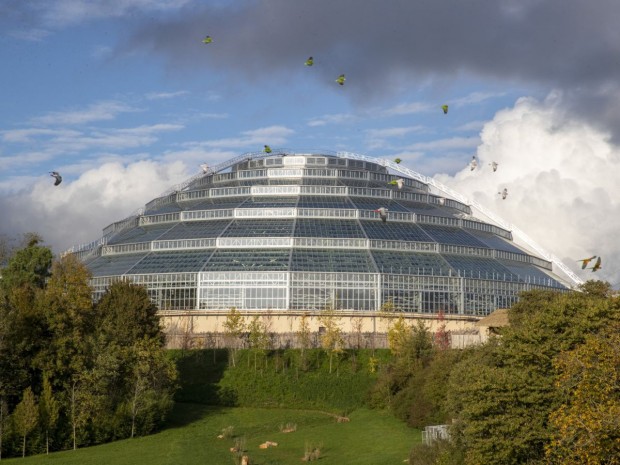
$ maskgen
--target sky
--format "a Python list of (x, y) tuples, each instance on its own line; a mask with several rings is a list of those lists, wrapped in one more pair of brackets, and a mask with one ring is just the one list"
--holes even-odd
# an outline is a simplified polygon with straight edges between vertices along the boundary
[[(0, 236), (15, 237), (27, 232), (38, 232), (55, 253), (101, 237), (104, 226), (122, 219), (168, 188), (199, 172), (201, 163), (212, 165), (267, 145), (294, 150), (343, 150), (386, 159), (402, 158), (402, 165), (436, 179), (500, 215), (566, 263), (581, 279), (602, 278), (620, 289), (620, 183), (616, 182), (620, 171), (620, 35), (620, 2), (571, 0), (311, 0), (1, 0), (0, 15)], [(594, 255), (603, 257), (603, 268), (595, 274), (581, 270), (577, 260)], [(50, 170), (62, 173), (63, 183), (54, 188)], [(471, 172), (468, 165), (474, 155), (480, 167)], [(510, 194), (504, 201), (497, 193), (505, 187)], [(495, 174), (488, 165), (494, 160), (500, 164)], [(315, 59), (312, 68), (303, 64), (310, 55)], [(344, 72), (345, 86), (334, 82)], [(208, 45), (201, 41), (207, 34), (214, 40)], [(447, 116), (440, 108), (449, 105)]]

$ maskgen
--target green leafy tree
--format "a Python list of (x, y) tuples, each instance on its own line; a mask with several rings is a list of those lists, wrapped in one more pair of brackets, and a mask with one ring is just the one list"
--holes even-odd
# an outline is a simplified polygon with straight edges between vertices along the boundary
[(559, 354), (554, 363), (559, 375), (556, 382), (563, 400), (560, 406), (550, 414), (550, 421), (553, 429), (551, 442), (546, 446), (546, 455), (550, 463), (571, 465), (588, 464), (620, 464), (620, 337), (616, 327), (609, 335), (589, 335), (583, 344), (570, 351)]
[(235, 356), (239, 345), (239, 339), (245, 328), (244, 318), (238, 310), (233, 306), (227, 314), (225, 322), (223, 324), (225, 334), (230, 355), (230, 360), (233, 367), (236, 366)]
[(136, 341), (144, 338), (153, 339), (160, 339), (163, 345), (164, 338), (157, 311), (157, 307), (149, 298), (146, 288), (127, 281), (115, 281), (106, 291), (95, 307), (99, 328), (108, 341), (113, 341), (120, 346), (130, 346)]
[(50, 269), (52, 262), (52, 253), (50, 249), (39, 245), (41, 241), (38, 236), (34, 236), (28, 240), (27, 246), (16, 251), (8, 262), (7, 266), (2, 270), (2, 278), (0, 281), (0, 287), (5, 289), (17, 288), (27, 285), (42, 289), (45, 286), (46, 280), (50, 275)]
[(38, 361), (38, 365), (42, 371), (48, 373), (56, 386), (62, 386), (66, 391), (73, 384), (74, 375), (82, 373), (89, 368), (89, 362), (92, 358), (92, 335), (95, 329), (95, 315), (92, 303), (92, 290), (89, 285), (90, 273), (86, 267), (73, 255), (68, 255), (54, 262), (52, 266), (52, 274), (45, 290), (45, 305), (46, 321), (50, 337), (49, 344), (41, 351)]
[(401, 314), (394, 317), (388, 331), (387, 335), (388, 345), (393, 355), (398, 358), (405, 357), (410, 351), (412, 340), (412, 330), (405, 320), (404, 316)]
[(455, 434), (465, 450), (465, 462), (469, 464), (490, 463), (511, 465), (540, 462), (544, 459), (545, 449), (551, 439), (550, 414), (561, 405), (562, 399), (555, 385), (553, 360), (559, 354), (573, 349), (584, 341), (586, 335), (598, 333), (611, 324), (615, 324), (620, 316), (618, 300), (596, 293), (580, 292), (560, 293), (548, 291), (531, 291), (522, 294), (521, 299), (509, 312), (510, 326), (503, 331), (501, 341), (494, 339), (487, 345), (472, 352), (472, 356), (457, 365), (451, 374), (448, 398), (451, 411), (458, 424)]
[(251, 320), (248, 326), (249, 336), (249, 343), (250, 349), (253, 354), (254, 362), (254, 371), (257, 371), (257, 361), (258, 357), (263, 357), (267, 352), (270, 342), (270, 338), (265, 323), (261, 321), (259, 315), (255, 315)]
[(3, 394), (11, 398), (11, 402), (18, 398), (27, 386), (35, 385), (37, 374), (33, 361), (41, 349), (46, 346), (48, 340), (45, 319), (42, 315), (43, 308), (41, 296), (52, 262), (52, 254), (49, 248), (38, 245), (38, 240), (31, 240), (26, 247), (16, 251), (1, 272), (0, 287), (0, 384)]
[(3, 440), (7, 424), (8, 416), (8, 405), (4, 397), (5, 396), (0, 396), (0, 461), (2, 458), (3, 444)]
[(311, 332), (309, 322), (309, 316), (306, 311), (301, 317), (299, 321), (299, 325), (298, 329), (296, 333), (297, 337), (297, 341), (300, 349), (300, 366), (302, 370), (307, 370), (307, 351), (310, 347), (311, 343)]
[(156, 339), (144, 339), (136, 342), (131, 351), (133, 360), (131, 373), (129, 379), (128, 402), (131, 419), (131, 428), (130, 437), (133, 438), (138, 432), (147, 433), (151, 431), (156, 424), (161, 423), (172, 406), (176, 377), (176, 368), (173, 362), (167, 357), (163, 348), (158, 345)]
[(39, 421), (42, 428), (45, 433), (46, 447), (46, 454), (49, 454), (49, 441), (50, 431), (54, 429), (58, 420), (60, 411), (60, 406), (58, 401), (52, 390), (52, 387), (47, 377), (44, 377), (43, 382), (43, 389), (39, 401)]
[(332, 374), (333, 360), (334, 356), (338, 357), (344, 350), (344, 341), (341, 328), (340, 327), (340, 318), (332, 308), (327, 308), (322, 311), (319, 317), (319, 321), (325, 330), (321, 337), (321, 346), (329, 356), (329, 373)]
[(24, 392), (21, 402), (17, 405), (13, 414), (13, 419), (16, 430), (22, 439), (22, 457), (25, 457), (26, 451), (26, 441), (27, 437), (34, 429), (37, 425), (38, 417), (38, 412), (35, 397), (30, 386)]

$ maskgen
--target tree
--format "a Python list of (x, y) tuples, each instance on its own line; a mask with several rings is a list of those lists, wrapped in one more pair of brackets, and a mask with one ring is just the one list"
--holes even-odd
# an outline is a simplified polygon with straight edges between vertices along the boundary
[(546, 449), (546, 455), (551, 463), (560, 463), (568, 465), (589, 464), (620, 464), (620, 336), (616, 329), (608, 335), (590, 335), (583, 344), (570, 351), (562, 353), (556, 358), (554, 365), (559, 375), (556, 382), (563, 402), (550, 416), (550, 422), (553, 428), (552, 438)]
[(400, 314), (389, 326), (387, 335), (388, 345), (393, 355), (398, 358), (402, 358), (409, 351), (412, 340), (412, 334), (411, 327), (406, 322), (402, 314)]
[(257, 359), (259, 355), (263, 357), (269, 347), (269, 334), (266, 325), (260, 319), (260, 315), (255, 315), (250, 322), (248, 327), (249, 333), (249, 341), (250, 349), (254, 356), (254, 371), (257, 371)]
[(145, 287), (126, 281), (115, 281), (108, 289), (96, 305), (95, 309), (100, 328), (107, 340), (114, 341), (120, 346), (130, 346), (137, 340), (144, 338), (160, 338), (163, 345), (164, 338), (157, 311), (157, 307), (150, 299)]
[(51, 276), (46, 287), (44, 299), (47, 326), (50, 337), (49, 344), (42, 350), (38, 359), (38, 366), (50, 376), (56, 386), (61, 386), (67, 390), (73, 383), (74, 375), (81, 373), (88, 368), (89, 361), (92, 360), (92, 335), (95, 331), (96, 321), (92, 303), (92, 290), (89, 285), (90, 273), (86, 267), (73, 255), (68, 255), (53, 263)]
[(0, 396), (0, 460), (2, 459), (3, 439), (7, 422), (8, 416), (8, 406), (4, 396)]
[(13, 414), (13, 418), (16, 430), (23, 439), (22, 448), (22, 457), (25, 457), (26, 449), (26, 439), (28, 435), (37, 425), (38, 415), (37, 407), (34, 395), (31, 388), (29, 386), (23, 393), (22, 401), (17, 405)]
[(50, 269), (52, 262), (52, 253), (49, 248), (38, 245), (41, 241), (38, 236), (33, 236), (28, 242), (27, 246), (15, 252), (5, 268), (2, 271), (2, 278), (0, 281), (0, 287), (6, 289), (17, 288), (28, 285), (42, 289), (45, 286), (46, 280), (50, 275)]
[(53, 255), (48, 247), (39, 246), (37, 241), (31, 240), (27, 247), (16, 251), (3, 269), (0, 281), (0, 383), (3, 393), (14, 399), (18, 398), (27, 386), (35, 385), (37, 373), (33, 362), (42, 347), (45, 347), (47, 338), (45, 319), (42, 315), (44, 307), (41, 303), (41, 293), (48, 277)]
[(330, 308), (327, 308), (322, 311), (319, 317), (319, 321), (325, 330), (321, 337), (321, 342), (322, 348), (329, 354), (329, 373), (332, 374), (333, 359), (334, 355), (337, 356), (343, 352), (343, 348), (344, 342), (340, 325), (340, 319), (336, 314), (334, 310)]
[(228, 343), (232, 366), (236, 366), (235, 359), (236, 350), (237, 350), (239, 342), (239, 338), (245, 329), (244, 318), (236, 308), (233, 306), (227, 314), (225, 322), (223, 324), (226, 337), (228, 339)]
[(307, 360), (306, 351), (310, 348), (311, 340), (311, 334), (309, 322), (309, 316), (307, 312), (305, 312), (300, 319), (298, 331), (296, 332), (297, 336), (297, 341), (300, 348), (300, 363), (302, 371), (307, 369)]
[(40, 397), (39, 404), (39, 418), (42, 429), (45, 431), (46, 447), (46, 454), (49, 454), (49, 432), (54, 428), (59, 417), (59, 403), (55, 397), (50, 383), (48, 377), (44, 377), (43, 382), (43, 390)]
[(530, 291), (522, 294), (519, 302), (508, 311), (510, 324), (503, 332), (501, 340), (493, 339), (485, 346), (472, 351), (470, 356), (457, 365), (451, 374), (448, 395), (451, 414), (458, 422), (457, 437), (465, 449), (466, 464), (491, 463), (508, 465), (542, 461), (551, 437), (549, 415), (562, 404), (562, 398), (555, 386), (553, 359), (560, 353), (571, 350), (583, 342), (587, 334), (597, 334), (609, 326), (618, 322), (620, 301), (595, 294), (579, 292), (560, 293), (548, 291)]
[(438, 314), (437, 319), (439, 323), (439, 326), (437, 330), (434, 334), (434, 343), (438, 350), (448, 350), (451, 346), (451, 336), (450, 332), (446, 330), (445, 314), (442, 310)]
[(137, 341), (131, 350), (133, 360), (128, 393), (128, 401), (131, 418), (131, 430), (130, 437), (132, 438), (139, 432), (138, 425), (140, 419), (141, 432), (146, 433), (150, 432), (157, 423), (161, 422), (172, 406), (176, 377), (176, 368), (173, 361), (167, 357), (164, 349), (158, 345), (156, 338)]

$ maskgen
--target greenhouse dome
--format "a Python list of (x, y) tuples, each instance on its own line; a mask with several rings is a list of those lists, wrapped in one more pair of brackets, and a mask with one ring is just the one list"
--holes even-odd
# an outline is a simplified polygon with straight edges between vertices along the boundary
[(298, 312), (328, 309), (376, 313), (388, 307), (411, 313), (482, 316), (513, 304), (521, 291), (538, 288), (567, 289), (569, 284), (553, 272), (553, 263), (514, 243), (512, 231), (476, 218), (468, 204), (436, 190), (414, 172), (394, 162), (345, 152), (275, 150), (271, 153), (248, 153), (204, 171), (145, 205), (140, 211), (105, 228), (101, 239), (72, 250), (91, 269), (95, 297), (100, 296), (114, 279), (128, 279), (146, 286), (151, 297), (162, 311), (223, 311), (233, 307), (250, 312), (272, 310)]

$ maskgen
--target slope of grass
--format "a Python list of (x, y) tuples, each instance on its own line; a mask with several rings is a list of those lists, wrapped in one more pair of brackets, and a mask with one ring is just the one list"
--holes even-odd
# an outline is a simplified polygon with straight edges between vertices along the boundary
[[(234, 464), (233, 456), (229, 449), (233, 446), (235, 438), (243, 439), (252, 465), (300, 464), (307, 442), (321, 447), (320, 465), (340, 464), (373, 465), (401, 463), (407, 458), (411, 446), (420, 440), (420, 432), (409, 428), (388, 413), (363, 409), (356, 410), (349, 415), (350, 421), (345, 423), (337, 423), (335, 418), (329, 414), (313, 411), (278, 409), (238, 408), (222, 408), (193, 404), (177, 404), (168, 427), (163, 431), (151, 436), (121, 441), (89, 448), (32, 457), (4, 460), (7, 464), (118, 465), (217, 465)], [(217, 439), (218, 434), (228, 426), (234, 426), (234, 437), (230, 439)], [(294, 423), (298, 426), (296, 432), (280, 433), (280, 424)], [(258, 445), (266, 441), (277, 442), (279, 446), (260, 450)]]

